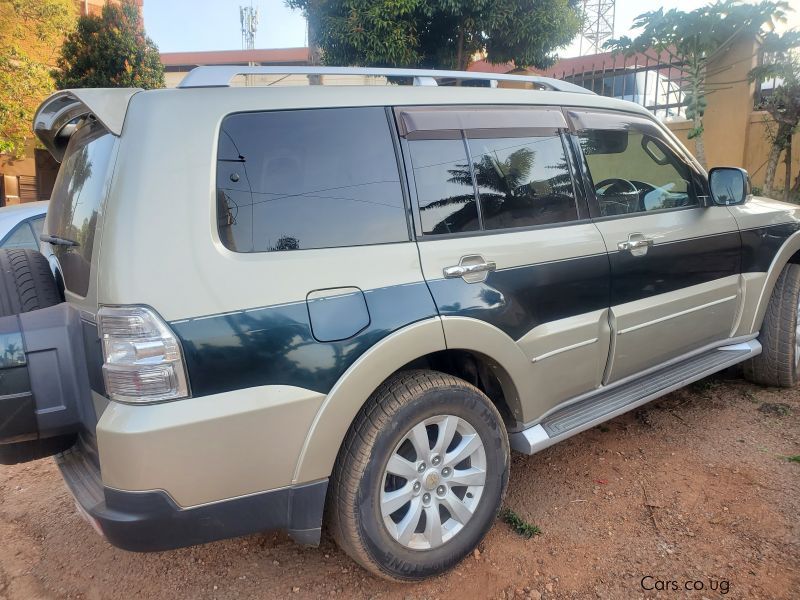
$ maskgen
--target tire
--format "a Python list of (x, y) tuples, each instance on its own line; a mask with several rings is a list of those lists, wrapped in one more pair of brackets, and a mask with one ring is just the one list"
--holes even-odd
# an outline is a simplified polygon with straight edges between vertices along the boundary
[[(394, 581), (416, 581), (440, 574), (455, 566), (478, 545), (492, 525), (505, 493), (509, 475), (509, 444), (506, 430), (497, 409), (480, 390), (458, 378), (434, 371), (417, 370), (398, 373), (380, 386), (358, 414), (344, 441), (334, 468), (328, 502), (329, 522), (334, 539), (347, 554), (371, 573)], [(439, 434), (454, 431), (449, 445), (443, 444), (445, 452), (438, 456)], [(429, 454), (422, 468), (416, 448), (425, 444)], [(434, 519), (428, 522), (430, 514), (437, 514), (444, 527), (436, 528)], [(391, 501), (398, 495), (411, 498), (405, 505)], [(406, 477), (389, 473), (389, 458), (395, 473), (404, 472)], [(410, 531), (403, 524), (416, 522), (416, 527)], [(454, 518), (448, 507), (452, 507), (460, 519)], [(484, 473), (484, 484), (480, 485), (481, 469)], [(483, 446), (475, 442), (475, 433)], [(424, 437), (413, 436), (421, 431)]]
[(800, 301), (800, 265), (788, 264), (782, 272), (772, 293), (758, 339), (763, 349), (761, 354), (743, 363), (744, 376), (747, 380), (761, 385), (777, 387), (794, 387), (800, 382), (798, 364), (800, 360), (800, 352), (798, 334), (798, 305)]
[(11, 250), (0, 250), (0, 316), (12, 315), (48, 307), (60, 303), (62, 299), (46, 258), (38, 251), (26, 249), (15, 249)]

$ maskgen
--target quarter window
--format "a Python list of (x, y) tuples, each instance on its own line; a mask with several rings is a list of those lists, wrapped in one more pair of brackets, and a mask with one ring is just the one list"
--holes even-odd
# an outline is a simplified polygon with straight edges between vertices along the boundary
[(691, 170), (665, 143), (653, 125), (636, 120), (614, 129), (585, 129), (579, 132), (579, 139), (592, 180), (601, 216), (610, 216), (632, 214), (658, 210), (698, 206), (699, 202), (692, 180)]
[(221, 239), (229, 249), (239, 252), (283, 251), (408, 241), (409, 237), (398, 167), (385, 110), (379, 107), (282, 111), (234, 114), (223, 120), (218, 153), (217, 180), (218, 223)]
[(561, 138), (557, 135), (552, 136), (521, 138), (469, 139), (469, 145), (480, 199), (484, 228), (489, 230), (552, 224), (578, 219), (572, 179)]

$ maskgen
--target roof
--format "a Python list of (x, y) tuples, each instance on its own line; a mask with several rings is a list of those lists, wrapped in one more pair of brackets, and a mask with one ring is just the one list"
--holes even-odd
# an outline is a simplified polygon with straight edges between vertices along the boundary
[(290, 48), (239, 50), (184, 52), (161, 53), (161, 62), (166, 67), (189, 67), (205, 65), (243, 64), (255, 63), (266, 64), (309, 64), (310, 52), (308, 47)]

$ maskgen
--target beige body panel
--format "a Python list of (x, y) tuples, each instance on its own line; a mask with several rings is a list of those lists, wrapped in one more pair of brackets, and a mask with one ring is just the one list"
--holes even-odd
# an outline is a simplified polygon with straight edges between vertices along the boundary
[(423, 273), (427, 281), (443, 279), (443, 267), (459, 264), (460, 257), (479, 254), (487, 260), (495, 262), (498, 270), (598, 254), (604, 254), (606, 250), (603, 240), (594, 224), (590, 223), (521, 231), (514, 231), (487, 235), (462, 237), (445, 239), (430, 239), (419, 243)]
[(516, 342), (534, 365), (537, 397), (529, 404), (538, 410), (543, 407), (542, 399), (549, 398), (570, 397), (580, 394), (601, 384), (607, 360), (611, 336), (608, 309), (596, 311), (543, 324), (535, 328)]
[[(614, 337), (605, 384), (626, 377), (712, 341), (725, 339), (730, 336), (738, 312), (740, 293), (739, 276), (731, 276), (611, 307), (611, 320)], [(623, 252), (616, 247), (632, 234), (641, 234), (653, 241), (653, 246), (676, 243), (692, 239), (726, 234), (737, 231), (736, 221), (725, 206), (647, 213), (623, 218), (600, 220), (596, 223), (604, 238), (610, 253)], [(632, 260), (647, 261), (649, 257), (645, 254)], [(654, 272), (654, 278), (661, 275)]]
[(710, 282), (612, 307), (612, 325), (615, 332), (615, 338), (608, 372), (607, 381), (618, 380), (715, 341), (723, 340), (729, 337), (738, 310), (740, 293), (739, 276), (730, 276)]
[(111, 402), (97, 424), (97, 438), (103, 483), (110, 487), (129, 491), (164, 490), (181, 507), (194, 506), (290, 485), (304, 438), (325, 395), (291, 386), (264, 386), (155, 405), (137, 407)]
[[(501, 382), (506, 374), (511, 380), (518, 402), (510, 403), (515, 419), (522, 424), (532, 421), (567, 399), (593, 389), (600, 385), (608, 353), (610, 336), (606, 309), (541, 325), (516, 342), (495, 326), (477, 319), (456, 316), (442, 318), (448, 348), (468, 350), (486, 356), (498, 367), (495, 371)], [(504, 387), (505, 396), (509, 399), (509, 391)]]
[[(739, 309), (732, 333), (734, 337), (755, 333), (759, 331), (770, 295), (779, 274), (792, 252), (780, 263), (780, 268), (775, 269), (775, 263), (768, 273), (742, 273), (740, 283), (741, 289), (740, 294)], [(800, 250), (800, 235), (795, 241), (796, 251)], [(774, 275), (774, 281), (770, 281), (770, 274)], [(760, 318), (757, 313), (763, 308)]]

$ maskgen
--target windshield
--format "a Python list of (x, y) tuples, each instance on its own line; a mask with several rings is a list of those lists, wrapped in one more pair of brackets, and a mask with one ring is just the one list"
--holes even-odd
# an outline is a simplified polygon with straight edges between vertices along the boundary
[(98, 212), (107, 190), (109, 167), (115, 137), (95, 122), (88, 122), (74, 133), (69, 143), (53, 189), (46, 230), (51, 235), (71, 241), (78, 245), (52, 245), (53, 252), (58, 260), (66, 289), (81, 296), (86, 296), (90, 280), (92, 256)]

